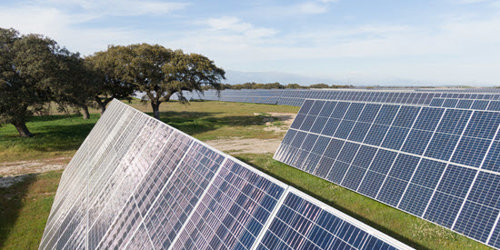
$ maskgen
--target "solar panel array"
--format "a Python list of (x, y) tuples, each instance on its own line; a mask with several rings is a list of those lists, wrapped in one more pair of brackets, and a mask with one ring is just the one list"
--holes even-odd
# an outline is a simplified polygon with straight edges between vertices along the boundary
[(480, 110), (438, 107), (336, 101), (306, 100), (274, 156), (275, 159), (379, 201), (450, 229), (493, 247), (500, 248), (500, 155), (500, 112)]
[[(219, 96), (215, 90), (207, 90), (203, 95), (184, 91), (183, 94), (188, 100), (206, 100), (236, 102), (286, 105), (297, 106), (301, 106), (305, 99), (332, 100), (357, 101), (380, 103), (427, 105), (441, 103), (441, 99), (446, 100), (447, 105), (451, 105), (452, 100), (460, 100), (465, 99), (468, 101), (462, 105), (466, 105), (471, 100), (475, 100), (479, 103), (470, 104), (470, 108), (475, 109), (476, 105), (481, 110), (481, 101), (495, 101), (497, 106), (493, 107), (488, 110), (496, 110), (500, 97), (500, 93), (492, 91), (489, 89), (475, 89), (475, 91), (469, 90), (445, 92), (445, 90), (439, 91), (423, 91), (418, 89), (404, 90), (389, 90), (385, 89), (379, 90), (355, 89), (254, 89), (248, 89), (236, 90), (228, 89), (220, 92)], [(171, 100), (178, 99), (175, 95)]]
[(114, 100), (79, 149), (63, 173), (42, 238), (40, 249), (106, 249), (110, 248), (137, 249), (178, 249), (182, 248), (211, 249), (330, 249), (334, 248), (371, 249), (405, 249), (407, 246), (352, 218), (294, 189), (211, 147), (118, 101)]

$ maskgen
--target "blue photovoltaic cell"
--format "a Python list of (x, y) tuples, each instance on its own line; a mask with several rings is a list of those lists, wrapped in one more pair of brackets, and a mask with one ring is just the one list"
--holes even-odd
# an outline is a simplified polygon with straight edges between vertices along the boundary
[(399, 109), (399, 107), (394, 105), (383, 105), (379, 111), (379, 112), (375, 120), (375, 123), (379, 124), (390, 125), (394, 119)]
[(433, 222), (435, 222), (446, 227), (451, 228), (451, 227), (456, 216), (462, 203), (463, 203), (463, 199), (457, 197), (452, 195), (447, 194), (440, 192), (435, 192), (431, 202), (428, 207), (424, 215), (424, 218)]
[(418, 166), (417, 170), (416, 170), (411, 182), (418, 185), (429, 188), (434, 191), (437, 185), (446, 166), (446, 164), (444, 163), (426, 159), (422, 159)]
[(373, 122), (381, 107), (381, 105), (366, 105), (358, 119), (358, 121), (363, 122), (369, 123)]
[(380, 145), (386, 134), (389, 129), (389, 126), (376, 124), (373, 124), (370, 129), (366, 137), (365, 138), (364, 143), (370, 144), (376, 146)]
[(418, 129), (430, 131), (434, 131), (437, 126), (444, 111), (443, 109), (439, 108), (423, 107), (425, 108), (422, 108), (416, 121), (413, 127), (413, 128)]
[(498, 141), (494, 141), (482, 166), (483, 169), (489, 170), (497, 172), (500, 172), (500, 142)]
[(469, 119), (472, 112), (467, 110), (460, 110), (450, 109), (445, 111), (445, 113), (441, 121), (437, 130), (437, 132), (460, 135), (465, 127)]
[(489, 146), (491, 142), (490, 140), (476, 138), (465, 136), (463, 136), (459, 143), (451, 160), (453, 162), (462, 164), (476, 167), (480, 167), (481, 163), (484, 158)]
[(432, 133), (427, 131), (412, 129), (409, 134), (403, 146), (402, 151), (419, 155), (422, 155), (429, 142), (431, 137), (432, 137)]
[(364, 107), (364, 104), (358, 103), (351, 103), (343, 118), (345, 120), (356, 121), (359, 116), (361, 113)]
[(370, 127), (370, 125), (369, 123), (361, 122), (356, 122), (350, 134), (348, 139), (353, 141), (362, 142), (366, 135)]
[(366, 172), (366, 168), (364, 168), (356, 166), (351, 166), (353, 167), (350, 167), (342, 181), (342, 185), (350, 189), (355, 190), (356, 190), (360, 183), (363, 177)]
[(458, 99), (446, 99), (442, 105), (444, 107), (452, 107), (452, 108), (456, 106), (458, 101)]
[(335, 102), (326, 102), (322, 109), (321, 110), (319, 114), (319, 116), (328, 117), (330, 116), (334, 109), (337, 103)]
[(410, 128), (415, 120), (419, 112), (419, 108), (418, 107), (408, 106), (401, 106), (398, 113), (397, 113), (396, 117), (393, 122), (393, 126), (403, 127), (408, 128)]
[(353, 127), (355, 122), (354, 121), (344, 120), (343, 120), (338, 127), (336, 132), (335, 133), (334, 137), (342, 138), (344, 139), (348, 137)]
[(283, 203), (283, 205), (279, 210), (257, 249), (362, 249), (396, 249), (385, 242), (372, 236), (356, 226), (339, 217), (292, 193), (289, 193)]
[(457, 103), (457, 108), (469, 109), (472, 106), (473, 100), (459, 100), (458, 105)]
[(482, 110), (486, 110), (486, 109), (488, 105), (488, 101), (479, 100), (475, 100), (474, 103), (473, 103), (471, 108), (474, 109)]
[(333, 118), (329, 118), (325, 124), (325, 125), (321, 133), (321, 134), (329, 136), (332, 136), (335, 132), (337, 128), (340, 123), (340, 119)]
[(378, 191), (382, 185), (382, 184), (385, 179), (385, 175), (369, 170), (364, 177), (364, 178), (357, 191), (365, 195), (373, 198), (377, 195)]
[(500, 112), (475, 112), (470, 119), (469, 124), (464, 134), (464, 135), (474, 137), (489, 139), (493, 139), (496, 132), (500, 123)]
[(491, 208), (500, 209), (500, 198), (497, 196), (500, 192), (500, 176), (495, 174), (480, 172), (470, 192), (468, 199), (469, 200), (476, 203), (491, 207)]
[(357, 154), (352, 163), (353, 165), (365, 168), (367, 168), (370, 164), (374, 156), (377, 151), (377, 149), (373, 147), (362, 145), (359, 149)]
[[(484, 103), (491, 103), (490, 100), (461, 101), (469, 95), (442, 95), (443, 101), (433, 100), (434, 107), (429, 107), (336, 101), (335, 124), (333, 129), (323, 129), (320, 134), (332, 137), (331, 143), (326, 147), (319, 160), (317, 154), (310, 160), (299, 164), (276, 155), (276, 159), (390, 205), (449, 228), (477, 240), (490, 245), (487, 241), (497, 220), (495, 216), (499, 210), (490, 204), (499, 202), (500, 190), (487, 188), (499, 184), (483, 178), (483, 174), (498, 176), (500, 168), (500, 136), (498, 132), (500, 124), (500, 112), (485, 111)], [(484, 211), (484, 215), (468, 220), (465, 213), (470, 213)], [(404, 94), (399, 96), (388, 97), (393, 102), (399, 102), (411, 96)], [(477, 103), (470, 111), (463, 107)], [(287, 148), (287, 143), (282, 142), (279, 150)], [(480, 99), (485, 96), (478, 95), (474, 98)], [(446, 102), (449, 107), (443, 107)], [(315, 166), (306, 166), (311, 163)]]
[(327, 179), (332, 182), (338, 184), (341, 182), (346, 172), (349, 167), (349, 164), (340, 161), (336, 161), (333, 165), (334, 166), (331, 166), (327, 176)]
[(487, 239), (493, 225), (494, 224), (499, 213), (499, 209), (494, 209), (490, 207), (480, 205), (476, 203), (467, 201), (464, 206), (461, 212), (453, 229), (467, 236), (471, 237), (480, 241), (485, 242)]
[(447, 161), (449, 160), (460, 138), (460, 136), (441, 133), (434, 133), (433, 137), (430, 142), (427, 149), (424, 154), (425, 156)]
[(347, 163), (351, 163), (359, 147), (359, 144), (352, 143), (346, 142), (348, 143), (345, 143), (339, 155), (338, 154), (337, 160)]
[(397, 158), (391, 168), (390, 173), (389, 171), (389, 176), (392, 177), (400, 179), (404, 181), (409, 181), (416, 167), (419, 162), (420, 158), (413, 156), (403, 154), (399, 154)]
[(328, 119), (327, 117), (322, 117), (318, 116), (315, 121), (313, 125), (310, 130), (311, 132), (316, 133), (321, 133)]
[(500, 248), (500, 223), (498, 223), (496, 227), (493, 231), (490, 241), (489, 240), (488, 244), (497, 248)]
[(327, 157), (334, 159), (336, 159), (337, 156), (341, 150), (344, 143), (343, 141), (335, 139), (332, 139), (329, 144), (327, 148), (324, 153), (324, 156)]
[(457, 197), (464, 198), (477, 172), (476, 170), (461, 167), (453, 165), (448, 165), (442, 178), (437, 189), (437, 191), (443, 192), (449, 194), (451, 194)]
[(409, 132), (409, 128), (395, 127), (391, 127), (387, 133), (384, 140), (382, 144), (382, 147), (398, 150), (400, 149), (406, 138)]
[(330, 117), (334, 118), (341, 119), (343, 118), (346, 112), (349, 107), (349, 103), (342, 102), (338, 102), (336, 106)]
[(432, 189), (410, 183), (407, 189), (405, 194), (402, 199), (398, 208), (408, 212), (417, 216), (422, 216), (423, 213), (433, 193)]
[(500, 111), (500, 101), (490, 101), (490, 103), (487, 110), (496, 111)]
[(314, 153), (319, 154), (317, 155), (322, 155), (324, 151), (327, 147), (330, 141), (330, 138), (322, 136), (319, 136), (319, 137), (314, 146), (311, 152)]

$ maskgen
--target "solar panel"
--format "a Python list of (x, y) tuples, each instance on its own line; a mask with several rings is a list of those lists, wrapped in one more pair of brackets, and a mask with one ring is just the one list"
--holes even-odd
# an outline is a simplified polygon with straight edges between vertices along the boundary
[[(417, 91), (420, 89), (381, 89), (377, 90), (359, 89), (243, 89), (239, 90), (229, 89), (220, 91), (220, 97), (215, 90), (207, 90), (202, 95), (194, 94), (185, 90), (183, 94), (187, 99), (220, 101), (254, 103), (272, 104), (298, 106), (300, 107), (305, 99), (348, 101), (361, 101), (379, 103), (408, 104), (421, 105), (441, 106), (445, 103), (443, 107), (447, 107), (456, 106), (460, 99), (466, 102), (456, 107), (467, 105), (469, 101), (474, 102), (466, 109), (488, 109), (483, 105), (487, 105), (492, 101), (498, 101), (487, 110), (494, 110), (499, 105), (500, 95), (498, 91), (474, 89), (469, 91), (465, 90), (427, 90)], [(178, 100), (177, 96), (173, 95), (172, 100)]]
[[(325, 249), (336, 245), (360, 249), (387, 249), (398, 248), (405, 249), (409, 247), (358, 221), (324, 204), (181, 132), (118, 101), (114, 100), (79, 149), (63, 173), (42, 238), (40, 249), (164, 249), (194, 248), (199, 249), (255, 249), (280, 244), (305, 248), (312, 246)], [(316, 213), (328, 221), (319, 220), (308, 212), (311, 207)], [(290, 241), (292, 232), (299, 233), (293, 245)], [(286, 231), (280, 231), (280, 220), (287, 226)], [(314, 230), (303, 230), (309, 224)], [(319, 239), (318, 232), (325, 237)]]
[(500, 210), (500, 112), (482, 110), (354, 102), (306, 100), (274, 156), (277, 160), (427, 220), (438, 224), (493, 247), (500, 248), (498, 237)]

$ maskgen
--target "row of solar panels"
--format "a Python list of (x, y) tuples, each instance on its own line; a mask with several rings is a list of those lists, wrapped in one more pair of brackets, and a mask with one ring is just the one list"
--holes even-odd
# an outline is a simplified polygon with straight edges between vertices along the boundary
[(495, 248), (500, 248), (500, 112), (492, 111), (492, 100), (473, 100), (454, 98), (436, 98), (427, 106), (387, 104), (364, 102), (306, 100), (274, 156), (277, 160), (429, 221), (438, 224)]
[[(448, 107), (453, 104), (466, 107), (467, 108), (500, 111), (500, 93), (482, 93), (474, 92), (466, 93), (418, 91), (401, 90), (397, 91), (379, 90), (375, 91), (369, 90), (322, 90), (308, 89), (304, 90), (288, 89), (274, 89), (266, 90), (262, 89), (254, 90), (222, 90), (219, 95), (215, 90), (204, 91), (204, 94), (198, 94), (185, 91), (183, 94), (187, 100), (205, 100), (252, 103), (271, 104), (301, 106), (305, 99), (333, 100), (356, 101), (382, 103), (425, 105), (444, 105)], [(173, 96), (172, 100), (177, 99), (177, 96)]]
[(278, 181), (227, 155), (213, 149), (201, 142), (118, 101), (114, 100), (79, 149), (63, 173), (39, 249), (101, 249), (116, 248), (139, 249), (193, 249), (403, 249), (407, 246), (289, 186)]

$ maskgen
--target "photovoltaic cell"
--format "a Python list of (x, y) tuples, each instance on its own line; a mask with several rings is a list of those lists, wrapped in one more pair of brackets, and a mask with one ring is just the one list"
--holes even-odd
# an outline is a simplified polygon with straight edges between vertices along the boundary
[[(500, 121), (500, 112), (490, 111), (484, 105), (492, 100), (473, 101), (469, 109), (456, 107), (461, 103), (456, 95), (455, 100), (433, 100), (431, 107), (421, 106), (335, 101), (325, 102), (321, 100), (322, 105), (335, 106), (334, 112), (326, 120), (335, 119), (339, 126), (334, 130), (324, 130), (313, 135), (331, 139), (320, 159), (311, 163), (305, 161), (301, 154), (297, 154), (293, 161), (280, 157), (289, 151), (288, 143), (282, 142), (275, 155), (275, 159), (417, 216), (441, 225), (493, 247), (497, 247), (496, 230), (500, 216), (500, 192), (498, 188), (500, 149), (499, 133)], [(309, 131), (291, 128), (288, 133), (299, 134), (305, 138)], [(309, 107), (314, 107), (316, 100), (305, 100)], [(297, 151), (307, 151), (311, 146), (306, 147), (302, 146), (296, 148)], [(304, 110), (302, 115), (311, 116), (311, 109)], [(474, 213), (482, 213), (474, 217)]]
[[(315, 206), (318, 212), (341, 221), (342, 225), (337, 232), (329, 232), (335, 239), (335, 243), (360, 249), (409, 248), (383, 234), (268, 176), (239, 161), (216, 150), (179, 131), (127, 106), (114, 99), (63, 173), (39, 249), (171, 249), (186, 248), (209, 249), (229, 248), (236, 249), (254, 249), (261, 245), (265, 237), (267, 244), (275, 245), (288, 240), (283, 238), (266, 238), (272, 232), (279, 233), (272, 224), (277, 220), (278, 211), (285, 206), (284, 201), (293, 194), (296, 198)], [(300, 157), (307, 157), (308, 162), (318, 161), (330, 138), (300, 132), (295, 134), (290, 133), (285, 141), (296, 144), (297, 148), (302, 148)], [(295, 223), (282, 233), (302, 232), (305, 224)], [(311, 219), (305, 210), (289, 205), (296, 210), (298, 216)]]

